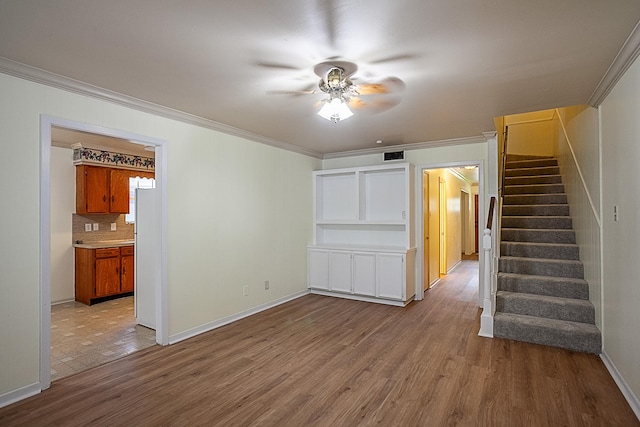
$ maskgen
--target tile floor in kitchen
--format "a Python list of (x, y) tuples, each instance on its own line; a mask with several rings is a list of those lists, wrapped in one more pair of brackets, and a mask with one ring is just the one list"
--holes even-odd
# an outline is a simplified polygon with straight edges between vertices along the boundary
[(155, 331), (135, 324), (133, 297), (125, 297), (88, 306), (75, 301), (53, 305), (51, 309), (51, 381), (59, 379), (117, 359), (155, 344)]

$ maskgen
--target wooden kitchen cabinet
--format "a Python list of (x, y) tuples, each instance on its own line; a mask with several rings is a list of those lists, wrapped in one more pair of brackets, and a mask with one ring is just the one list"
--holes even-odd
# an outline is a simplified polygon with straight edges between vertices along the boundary
[(76, 169), (76, 214), (113, 213), (128, 213), (129, 209), (129, 177), (135, 172), (124, 169), (114, 169), (100, 166), (78, 165)]
[(83, 248), (75, 248), (75, 300), (90, 305), (102, 298), (123, 295), (129, 295), (133, 292), (134, 266), (133, 246), (93, 249)]
[(121, 248), (121, 292), (134, 292), (134, 246), (126, 246)]

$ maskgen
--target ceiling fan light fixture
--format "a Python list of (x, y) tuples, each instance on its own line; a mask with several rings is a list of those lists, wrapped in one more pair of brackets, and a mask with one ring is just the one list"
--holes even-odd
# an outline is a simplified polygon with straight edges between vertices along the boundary
[(323, 106), (317, 114), (322, 117), (335, 123), (337, 123), (342, 120), (344, 120), (352, 116), (353, 112), (349, 109), (345, 100), (341, 97), (334, 97), (326, 99)]

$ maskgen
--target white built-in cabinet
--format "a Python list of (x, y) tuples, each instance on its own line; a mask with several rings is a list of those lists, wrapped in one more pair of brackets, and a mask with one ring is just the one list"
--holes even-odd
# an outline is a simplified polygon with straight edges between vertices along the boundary
[(406, 163), (386, 165), (317, 171), (313, 172), (314, 186), (314, 243), (308, 247), (308, 284), (310, 292), (396, 305), (405, 305), (415, 297), (415, 247), (413, 221), (414, 167)]

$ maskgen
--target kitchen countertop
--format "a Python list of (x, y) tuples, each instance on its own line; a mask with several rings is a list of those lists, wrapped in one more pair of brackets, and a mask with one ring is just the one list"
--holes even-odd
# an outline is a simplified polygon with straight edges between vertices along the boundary
[[(134, 245), (134, 240), (107, 240), (103, 241), (89, 242), (75, 241), (72, 246), (76, 248), (92, 249), (96, 249), (116, 247), (127, 246)], [(83, 242), (79, 244), (78, 242)]]

